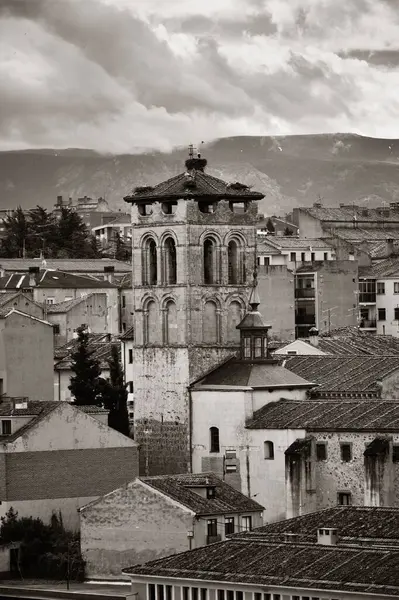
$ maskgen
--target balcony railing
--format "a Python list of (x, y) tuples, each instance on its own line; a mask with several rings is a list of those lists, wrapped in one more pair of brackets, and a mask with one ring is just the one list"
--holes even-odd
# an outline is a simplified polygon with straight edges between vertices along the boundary
[(314, 298), (315, 298), (315, 289), (313, 288), (299, 288), (295, 289), (295, 298), (301, 299)]
[(376, 320), (370, 320), (362, 319), (360, 322), (360, 328), (363, 329), (375, 329), (376, 327)]
[(207, 544), (211, 544), (213, 543), (220, 542), (221, 540), (221, 535), (219, 534), (211, 536), (208, 535), (207, 538)]
[(362, 303), (376, 303), (376, 292), (372, 293), (366, 292), (368, 293), (362, 293), (362, 291), (359, 295), (359, 302)]

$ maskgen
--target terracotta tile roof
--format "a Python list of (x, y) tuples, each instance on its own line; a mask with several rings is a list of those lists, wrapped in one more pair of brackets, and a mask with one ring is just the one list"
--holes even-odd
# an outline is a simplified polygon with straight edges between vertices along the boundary
[[(312, 250), (333, 250), (332, 245), (326, 240), (322, 238), (303, 238), (292, 236), (267, 236), (267, 240), (265, 242), (273, 246), (282, 250), (308, 250), (312, 247)], [(260, 244), (265, 236), (258, 235), (258, 249)]]
[[(111, 359), (112, 353), (112, 348), (115, 344), (120, 353), (120, 342), (114, 340), (110, 341), (91, 341), (88, 347), (92, 357), (99, 361), (100, 367), (103, 369), (108, 369), (109, 367), (108, 361)], [(70, 369), (72, 361), (72, 355), (76, 347), (76, 342), (69, 351), (67, 355), (65, 355), (55, 364), (54, 368), (57, 370)]]
[[(77, 346), (78, 342), (77, 337), (64, 344), (55, 348), (54, 351), (54, 358), (64, 358), (74, 352)], [(104, 343), (112, 341), (110, 334), (90, 333), (89, 336), (89, 347), (97, 343)]]
[(26, 424), (12, 434), (10, 435), (0, 435), (0, 443), (11, 443), (23, 435), (42, 420), (53, 411), (56, 409), (59, 403), (54, 401), (32, 402), (28, 401), (28, 409), (16, 409), (10, 410), (1, 416), (32, 416), (32, 419)]
[(11, 292), (6, 292), (0, 293), (0, 307), (4, 306), (9, 302), (17, 298), (21, 295), (27, 298), (29, 298), (23, 294), (21, 293), (23, 292), (15, 291), (17, 292), (13, 292), (9, 291)]
[(294, 594), (299, 589), (339, 591), (381, 595), (385, 594), (395, 596), (399, 595), (399, 551), (394, 549), (354, 546), (356, 547), (324, 546), (312, 543), (281, 543), (270, 540), (265, 536), (265, 540), (246, 538), (240, 535), (223, 542), (214, 544), (131, 567), (122, 571), (132, 575), (157, 576), (155, 582), (162, 578), (258, 585), (261, 592), (268, 586), (283, 586), (286, 594), (290, 587)]
[[(54, 289), (58, 288), (79, 289), (93, 289), (116, 288), (116, 285), (104, 280), (89, 276), (77, 275), (60, 271), (52, 270), (41, 270), (38, 274), (35, 287), (40, 288), (49, 288)], [(4, 277), (0, 277), (0, 289), (13, 289), (22, 290), (31, 289), (29, 273), (9, 273)]]
[(110, 412), (109, 411), (101, 406), (87, 405), (76, 405), (72, 402), (70, 402), (71, 406), (78, 409), (87, 414), (107, 414)]
[(260, 200), (265, 197), (263, 194), (256, 192), (245, 186), (236, 186), (201, 171), (197, 170), (195, 180), (195, 187), (188, 187), (187, 183), (188, 179), (186, 173), (182, 173), (158, 184), (153, 187), (141, 188), (124, 198), (125, 201), (132, 202), (139, 200), (144, 201), (146, 200), (151, 201), (161, 199), (174, 199), (188, 197), (212, 197), (220, 199), (224, 198), (229, 199), (244, 199)]
[(399, 277), (399, 257), (392, 257), (386, 259), (373, 261), (373, 264), (369, 267), (363, 267), (359, 269), (359, 276), (380, 279), (394, 277)]
[(72, 308), (78, 305), (82, 302), (90, 298), (93, 294), (89, 294), (89, 295), (64, 301), (59, 303), (51, 304), (46, 305), (46, 313), (61, 313), (68, 312)]
[(130, 340), (134, 340), (134, 328), (133, 326), (129, 328), (118, 338), (121, 340), (125, 341)]
[(353, 356), (349, 358), (345, 356), (294, 356), (284, 359), (283, 363), (285, 367), (306, 380), (315, 382), (319, 386), (316, 393), (343, 392), (374, 392), (380, 390), (379, 381), (399, 370), (399, 356)]
[(333, 229), (334, 236), (350, 241), (381, 241), (390, 239), (399, 240), (399, 229), (375, 228), (370, 228), (368, 229), (359, 227), (355, 228), (344, 227), (338, 228), (339, 227)]
[(313, 385), (309, 379), (305, 379), (275, 362), (264, 362), (254, 363), (242, 361), (233, 358), (223, 363), (205, 376), (199, 383), (200, 386), (206, 386), (211, 385), (262, 388), (282, 387), (286, 386), (293, 387), (312, 387)]
[(0, 258), (0, 266), (8, 272), (20, 272), (18, 273), (28, 272), (30, 267), (40, 267), (41, 270), (45, 269), (58, 270), (63, 272), (78, 273), (92, 273), (103, 274), (105, 266), (114, 266), (116, 273), (130, 273), (132, 266), (128, 263), (111, 258), (95, 259), (45, 259), (44, 264), (42, 259)]
[[(349, 327), (343, 329), (341, 334), (338, 329), (330, 334), (321, 334), (318, 338), (318, 348), (323, 352), (339, 356), (356, 355), (394, 356), (399, 355), (399, 338), (389, 335), (371, 335), (362, 331), (358, 328)], [(313, 346), (306, 340), (302, 340), (304, 343), (308, 343), (311, 348)]]
[(265, 525), (243, 535), (247, 538), (268, 537), (278, 538), (287, 533), (296, 534), (304, 541), (315, 542), (317, 538), (317, 530), (321, 528), (336, 528), (338, 533), (338, 544), (349, 543), (366, 539), (370, 540), (399, 541), (399, 509), (391, 507), (379, 507), (341, 506), (327, 509), (301, 516)]
[(339, 430), (364, 431), (399, 431), (399, 401), (353, 400), (344, 399), (334, 400), (315, 400), (297, 401), (282, 399), (276, 402), (269, 403), (254, 413), (253, 417), (245, 426), (250, 429), (305, 429), (308, 431)]
[[(206, 515), (249, 512), (260, 512), (264, 510), (262, 506), (227, 484), (212, 473), (202, 473), (200, 474), (190, 474), (168, 475), (149, 477), (140, 477), (141, 481), (166, 495), (174, 500), (179, 502), (198, 515)], [(215, 497), (209, 499), (201, 496), (195, 490), (196, 486), (205, 486), (207, 485), (215, 488)]]
[(386, 222), (399, 223), (399, 212), (388, 208), (381, 207), (373, 208), (353, 206), (337, 207), (315, 206), (312, 207), (300, 208), (300, 210), (317, 219), (323, 221), (332, 221), (353, 222), (353, 218), (355, 215), (358, 223), (367, 222), (373, 223), (377, 222), (386, 223)]
[(130, 270), (130, 272), (123, 275), (115, 275), (114, 280), (114, 282), (119, 288), (124, 289), (132, 289), (132, 273)]

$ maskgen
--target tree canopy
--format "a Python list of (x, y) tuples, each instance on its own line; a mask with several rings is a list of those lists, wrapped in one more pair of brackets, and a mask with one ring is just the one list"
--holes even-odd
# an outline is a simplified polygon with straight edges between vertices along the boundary
[(125, 383), (123, 370), (117, 346), (113, 345), (111, 351), (111, 357), (108, 362), (110, 370), (110, 376), (109, 381), (103, 381), (102, 398), (104, 408), (109, 409), (108, 425), (123, 434), (129, 436), (129, 422), (127, 404), (127, 398), (128, 396)]
[(41, 256), (51, 258), (95, 258), (99, 255), (95, 239), (88, 230), (80, 215), (68, 207), (62, 207), (58, 218), (41, 206), (37, 206), (26, 213), (20, 206), (3, 220), (3, 225), (5, 233), (0, 246), (0, 256), (6, 258), (33, 258)]
[(72, 362), (71, 369), (74, 374), (71, 378), (71, 382), (68, 387), (74, 397), (75, 404), (80, 405), (97, 405), (102, 402), (101, 395), (101, 369), (99, 363), (93, 355), (93, 351), (89, 347), (89, 334), (85, 326), (83, 325), (77, 329), (78, 339), (77, 347), (72, 356)]

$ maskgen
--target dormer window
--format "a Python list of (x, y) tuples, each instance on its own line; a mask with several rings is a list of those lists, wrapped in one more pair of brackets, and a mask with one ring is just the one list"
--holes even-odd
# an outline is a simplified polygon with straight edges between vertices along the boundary
[(243, 332), (241, 345), (242, 357), (244, 359), (268, 359), (268, 337), (266, 332), (253, 332)]
[(206, 495), (207, 499), (214, 499), (216, 495), (216, 491), (215, 487), (211, 486), (206, 488)]

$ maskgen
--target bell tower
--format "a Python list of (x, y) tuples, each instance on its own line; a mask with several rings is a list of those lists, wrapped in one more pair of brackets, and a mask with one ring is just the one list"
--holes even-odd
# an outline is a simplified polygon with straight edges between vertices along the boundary
[(246, 310), (256, 256), (256, 239), (257, 201), (265, 196), (238, 182), (229, 184), (204, 172), (208, 162), (190, 147), (189, 158), (185, 161), (185, 172), (155, 186), (138, 187), (123, 200), (131, 204), (132, 221), (133, 271), (132, 281), (134, 302), (133, 311), (134, 334), (133, 365), (135, 402), (134, 413), (135, 439), (141, 444), (140, 469), (142, 474), (151, 475), (188, 472), (190, 468), (190, 398), (188, 387), (191, 382), (240, 349), (240, 334), (237, 328)]

